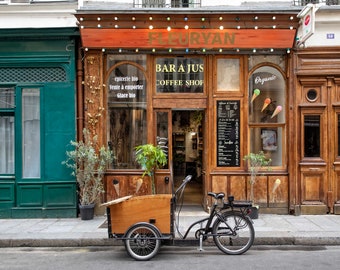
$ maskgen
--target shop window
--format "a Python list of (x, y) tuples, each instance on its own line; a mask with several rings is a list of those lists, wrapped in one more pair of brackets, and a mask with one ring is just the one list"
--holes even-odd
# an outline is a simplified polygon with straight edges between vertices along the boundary
[(170, 58), (157, 58), (155, 67), (156, 77), (156, 89), (157, 93), (203, 93), (204, 89), (204, 58), (174, 57)]
[(249, 136), (250, 140), (249, 151), (252, 152), (264, 151), (268, 157), (272, 158), (272, 166), (284, 166), (285, 164), (284, 158), (285, 154), (285, 114), (286, 86), (284, 77), (279, 70), (271, 66), (263, 66), (256, 69), (251, 75), (249, 79)]
[[(168, 145), (169, 137), (168, 133), (169, 121), (169, 113), (160, 111), (161, 112), (156, 112), (156, 126), (157, 124), (156, 131), (156, 142), (159, 147), (163, 150), (167, 157), (167, 159), (169, 155), (168, 150), (169, 150)], [(168, 168), (169, 163), (169, 159), (167, 163), (163, 168)]]
[(320, 157), (320, 115), (305, 115), (304, 118), (304, 157)]
[(141, 58), (136, 58), (137, 62), (131, 62), (127, 63), (118, 55), (116, 60), (114, 56), (108, 56), (108, 62), (109, 74), (107, 83), (108, 93), (108, 143), (114, 154), (115, 159), (113, 165), (114, 169), (128, 169), (139, 168), (135, 161), (135, 147), (147, 142), (147, 131), (146, 88), (147, 86), (143, 67), (138, 63), (144, 63), (145, 57)]
[(0, 151), (0, 175), (14, 174), (14, 153), (15, 155), (14, 148), (14, 134), (15, 126), (14, 117), (15, 101), (14, 88), (0, 88), (0, 146), (1, 144)]
[(240, 59), (236, 58), (221, 58), (217, 60), (217, 91), (240, 91)]

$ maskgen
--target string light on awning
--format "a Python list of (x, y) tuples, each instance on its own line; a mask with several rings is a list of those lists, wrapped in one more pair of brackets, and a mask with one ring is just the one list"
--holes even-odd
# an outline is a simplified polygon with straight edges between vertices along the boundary
[(223, 24), (222, 26), (221, 24), (219, 27), (220, 30), (223, 30), (224, 28)]
[(171, 31), (171, 27), (169, 25), (167, 28), (167, 31)]
[(190, 26), (186, 25), (183, 27), (187, 30), (190, 28), (188, 27)]

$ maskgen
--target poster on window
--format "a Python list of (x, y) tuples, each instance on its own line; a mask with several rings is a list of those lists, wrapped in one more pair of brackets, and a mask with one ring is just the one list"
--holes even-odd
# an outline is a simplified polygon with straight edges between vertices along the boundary
[(270, 130), (264, 129), (261, 131), (262, 147), (263, 151), (276, 151), (277, 149), (277, 132), (274, 130)]

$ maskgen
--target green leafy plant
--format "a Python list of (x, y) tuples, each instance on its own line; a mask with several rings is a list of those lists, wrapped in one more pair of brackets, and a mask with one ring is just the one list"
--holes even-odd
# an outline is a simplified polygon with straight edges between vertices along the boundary
[(86, 129), (83, 130), (84, 140), (82, 141), (71, 141), (70, 143), (74, 148), (74, 150), (66, 151), (67, 159), (61, 163), (72, 170), (72, 175), (76, 177), (79, 189), (78, 192), (80, 205), (86, 205), (93, 204), (104, 191), (103, 179), (108, 163), (113, 161), (113, 156), (111, 150), (103, 146), (98, 149), (97, 145), (98, 135), (91, 136), (90, 132)]
[(145, 145), (140, 145), (135, 148), (136, 150), (136, 162), (141, 165), (142, 169), (144, 169), (144, 172), (142, 176), (143, 177), (146, 175), (150, 176), (151, 178), (152, 194), (156, 193), (154, 174), (156, 169), (161, 168), (161, 167), (166, 165), (167, 163), (167, 157), (163, 150), (158, 146), (154, 146), (153, 144), (143, 144)]
[(266, 157), (263, 151), (259, 151), (258, 153), (248, 153), (250, 154), (244, 156), (244, 160), (248, 162), (248, 169), (250, 173), (250, 199), (253, 203), (254, 201), (254, 185), (256, 181), (256, 178), (260, 170), (265, 167), (269, 170), (271, 168), (267, 167), (271, 164), (271, 159)]

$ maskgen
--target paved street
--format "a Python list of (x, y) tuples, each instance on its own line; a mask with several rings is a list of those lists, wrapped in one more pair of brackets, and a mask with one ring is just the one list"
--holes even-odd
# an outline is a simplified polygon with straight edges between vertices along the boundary
[(0, 269), (9, 270), (15, 269), (20, 270), (47, 270), (51, 269), (76, 270), (98, 269), (103, 270), (113, 269), (128, 270), (132, 269), (145, 270), (155, 269), (170, 270), (185, 270), (189, 269), (202, 270), (211, 269), (212, 265), (215, 269), (251, 270), (249, 269), (289, 269), (298, 270), (302, 269), (315, 270), (326, 269), (331, 270), (339, 269), (340, 261), (339, 253), (340, 247), (336, 246), (315, 246), (311, 247), (301, 246), (270, 246), (254, 247), (245, 254), (238, 256), (225, 255), (213, 247), (206, 248), (204, 252), (197, 251), (196, 247), (162, 247), (159, 254), (152, 261), (140, 262), (132, 260), (126, 253), (123, 247), (114, 247), (70, 248), (4, 248), (0, 250)]

